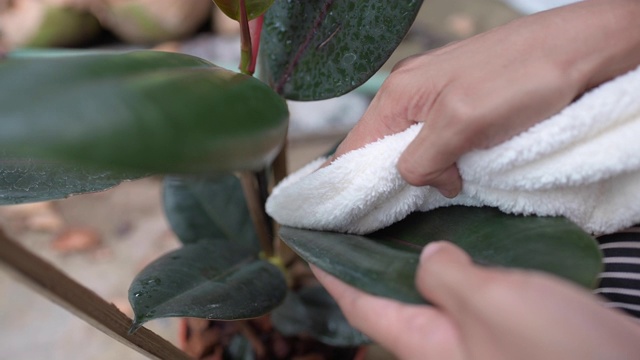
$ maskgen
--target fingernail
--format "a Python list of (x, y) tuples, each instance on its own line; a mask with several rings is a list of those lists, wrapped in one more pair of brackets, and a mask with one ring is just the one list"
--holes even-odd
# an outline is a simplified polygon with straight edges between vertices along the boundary
[(454, 187), (450, 188), (439, 188), (438, 191), (444, 196), (448, 198), (452, 198), (456, 197), (459, 193), (459, 189), (457, 187)]
[(430, 257), (438, 251), (442, 246), (442, 242), (440, 241), (436, 241), (428, 244), (422, 251), (420, 258), (420, 263), (424, 262), (426, 259)]

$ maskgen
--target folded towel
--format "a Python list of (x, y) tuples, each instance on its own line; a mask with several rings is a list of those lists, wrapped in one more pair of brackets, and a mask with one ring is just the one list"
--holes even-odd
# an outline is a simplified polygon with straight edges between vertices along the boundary
[(414, 187), (404, 181), (395, 167), (399, 156), (420, 130), (422, 124), (416, 124), (403, 132), (389, 136), (343, 155), (328, 166), (318, 170), (325, 159), (318, 159), (292, 174), (275, 187), (266, 205), (267, 212), (282, 225), (312, 229), (363, 234), (388, 226), (415, 211), (424, 211), (450, 205), (485, 206), (496, 207), (507, 213), (546, 216), (565, 216), (587, 231), (597, 235), (616, 231), (640, 222), (640, 67), (590, 91), (559, 113), (505, 142), (490, 149), (473, 151), (460, 158), (457, 164), (463, 181), (462, 193), (453, 199), (445, 198), (432, 187)]

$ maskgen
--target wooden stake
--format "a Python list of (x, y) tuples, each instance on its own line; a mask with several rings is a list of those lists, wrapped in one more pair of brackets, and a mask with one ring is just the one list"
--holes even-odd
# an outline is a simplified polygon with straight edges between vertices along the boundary
[(50, 300), (61, 306), (112, 338), (146, 356), (152, 359), (166, 360), (165, 359), (187, 360), (191, 358), (166, 340), (146, 328), (142, 328), (132, 335), (127, 334), (132, 320), (118, 310), (113, 304), (109, 304), (95, 293), (78, 283), (56, 268), (13, 241), (0, 230), (0, 264), (18, 278)]

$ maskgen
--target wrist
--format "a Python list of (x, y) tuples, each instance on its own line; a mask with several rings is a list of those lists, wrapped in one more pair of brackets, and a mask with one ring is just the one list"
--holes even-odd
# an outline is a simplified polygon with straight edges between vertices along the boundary
[(556, 21), (561, 21), (564, 16), (567, 35), (574, 38), (567, 41), (565, 51), (559, 50), (560, 59), (559, 63), (563, 70), (574, 80), (581, 92), (585, 91), (600, 84), (637, 67), (640, 62), (640, 9), (640, 0), (590, 0), (557, 10), (564, 12)]

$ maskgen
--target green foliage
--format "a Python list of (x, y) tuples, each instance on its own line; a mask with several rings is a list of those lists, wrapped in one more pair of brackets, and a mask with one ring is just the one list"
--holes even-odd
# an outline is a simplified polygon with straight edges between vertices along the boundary
[(240, 319), (264, 315), (277, 306), (284, 298), (287, 292), (286, 282), (280, 269), (259, 257), (260, 249), (239, 181), (234, 175), (226, 175), (213, 178), (169, 176), (165, 178), (163, 186), (164, 209), (173, 229), (185, 246), (164, 256), (148, 266), (136, 277), (129, 290), (129, 298), (136, 316), (134, 329), (146, 321), (164, 317), (179, 316), (226, 320)]
[(9, 156), (59, 160), (104, 168), (130, 169), (151, 172), (190, 172), (207, 173), (241, 169), (259, 170), (271, 162), (282, 145), (286, 131), (288, 113), (285, 102), (274, 92), (257, 79), (225, 70), (203, 60), (186, 55), (146, 51), (125, 53), (108, 53), (54, 57), (38, 56), (11, 58), (0, 63), (0, 141), (3, 151)]
[(366, 236), (359, 236), (306, 230), (283, 227), (279, 233), (285, 242), (306, 260), (350, 284), (370, 293), (412, 303), (423, 303), (424, 300), (414, 287), (415, 273), (421, 250), (429, 242), (446, 239), (460, 246), (477, 262), (482, 264), (542, 271), (557, 275), (588, 288), (594, 287), (602, 267), (601, 254), (594, 239), (572, 223), (563, 218), (512, 216), (490, 208), (450, 207), (423, 213), (417, 213), (385, 229)]
[(287, 98), (297, 100), (318, 100), (339, 96), (361, 85), (381, 67), (402, 40), (412, 24), (423, 0), (338, 0), (304, 1), (277, 0), (266, 14), (262, 39), (262, 58), (263, 70), (270, 85)]
[[(273, 4), (274, 0), (245, 0), (248, 18), (250, 20), (256, 18), (266, 12), (269, 7)], [(232, 19), (240, 22), (240, 11), (239, 0), (213, 0), (216, 5), (220, 8), (223, 13)]]
[(238, 179), (231, 174), (213, 178), (169, 176), (165, 178), (163, 184), (163, 201), (165, 213), (173, 230), (181, 241), (185, 244), (194, 243), (204, 239), (219, 238), (241, 244), (248, 249), (253, 249), (257, 254), (260, 250), (259, 244), (245, 200), (242, 188)]
[(200, 242), (186, 245), (157, 259), (136, 276), (129, 290), (129, 300), (132, 305), (135, 315), (132, 332), (148, 320), (166, 317), (197, 317), (209, 319), (235, 320), (260, 316), (278, 306), (284, 299), (287, 289), (283, 274), (278, 268), (267, 261), (259, 259), (256, 253), (239, 244), (222, 239), (208, 239)]
[(139, 175), (98, 170), (76, 166), (72, 166), (26, 158), (11, 158), (4, 156), (0, 156), (0, 205), (7, 205), (65, 198), (69, 196), (89, 192), (101, 191), (112, 187), (124, 180), (137, 178)]
[[(146, 51), (119, 53), (93, 51), (17, 52), (0, 63), (0, 204), (59, 198), (82, 192), (102, 190), (143, 173), (179, 174), (165, 178), (163, 195), (166, 215), (184, 247), (166, 254), (145, 268), (133, 281), (128, 295), (136, 316), (132, 331), (151, 319), (180, 316), (230, 320), (260, 316), (276, 308), (286, 298), (287, 286), (282, 269), (259, 257), (260, 249), (242, 190), (232, 171), (261, 171), (270, 165), (285, 141), (288, 113), (284, 99), (318, 100), (341, 95), (362, 84), (380, 68), (407, 33), (423, 1), (419, 0), (328, 0), (318, 1), (246, 0), (249, 18), (256, 18), (272, 4), (265, 17), (261, 56), (267, 85), (251, 77), (224, 70), (204, 60), (186, 55)], [(428, 242), (447, 239), (463, 247), (478, 263), (546, 271), (588, 287), (594, 286), (602, 261), (595, 240), (565, 219), (509, 216), (488, 208), (451, 207), (413, 215), (391, 227), (363, 237), (282, 227), (280, 236), (307, 261), (370, 293), (413, 303), (425, 303), (413, 286), (419, 252)], [(285, 303), (272, 313), (273, 325), (285, 335), (307, 334), (335, 346), (361, 345), (367, 338), (349, 326), (336, 304), (322, 288), (312, 287), (289, 293)], [(254, 359), (250, 341), (237, 335), (228, 350), (238, 358)], [(227, 15), (238, 20), (238, 0), (214, 0)]]
[(297, 292), (289, 292), (283, 304), (274, 310), (271, 315), (272, 322), (275, 328), (285, 336), (294, 336), (300, 334), (305, 334), (325, 343), (334, 346), (344, 347), (361, 345), (369, 342), (368, 338), (350, 325), (338, 306), (326, 290), (320, 286), (308, 286)]

